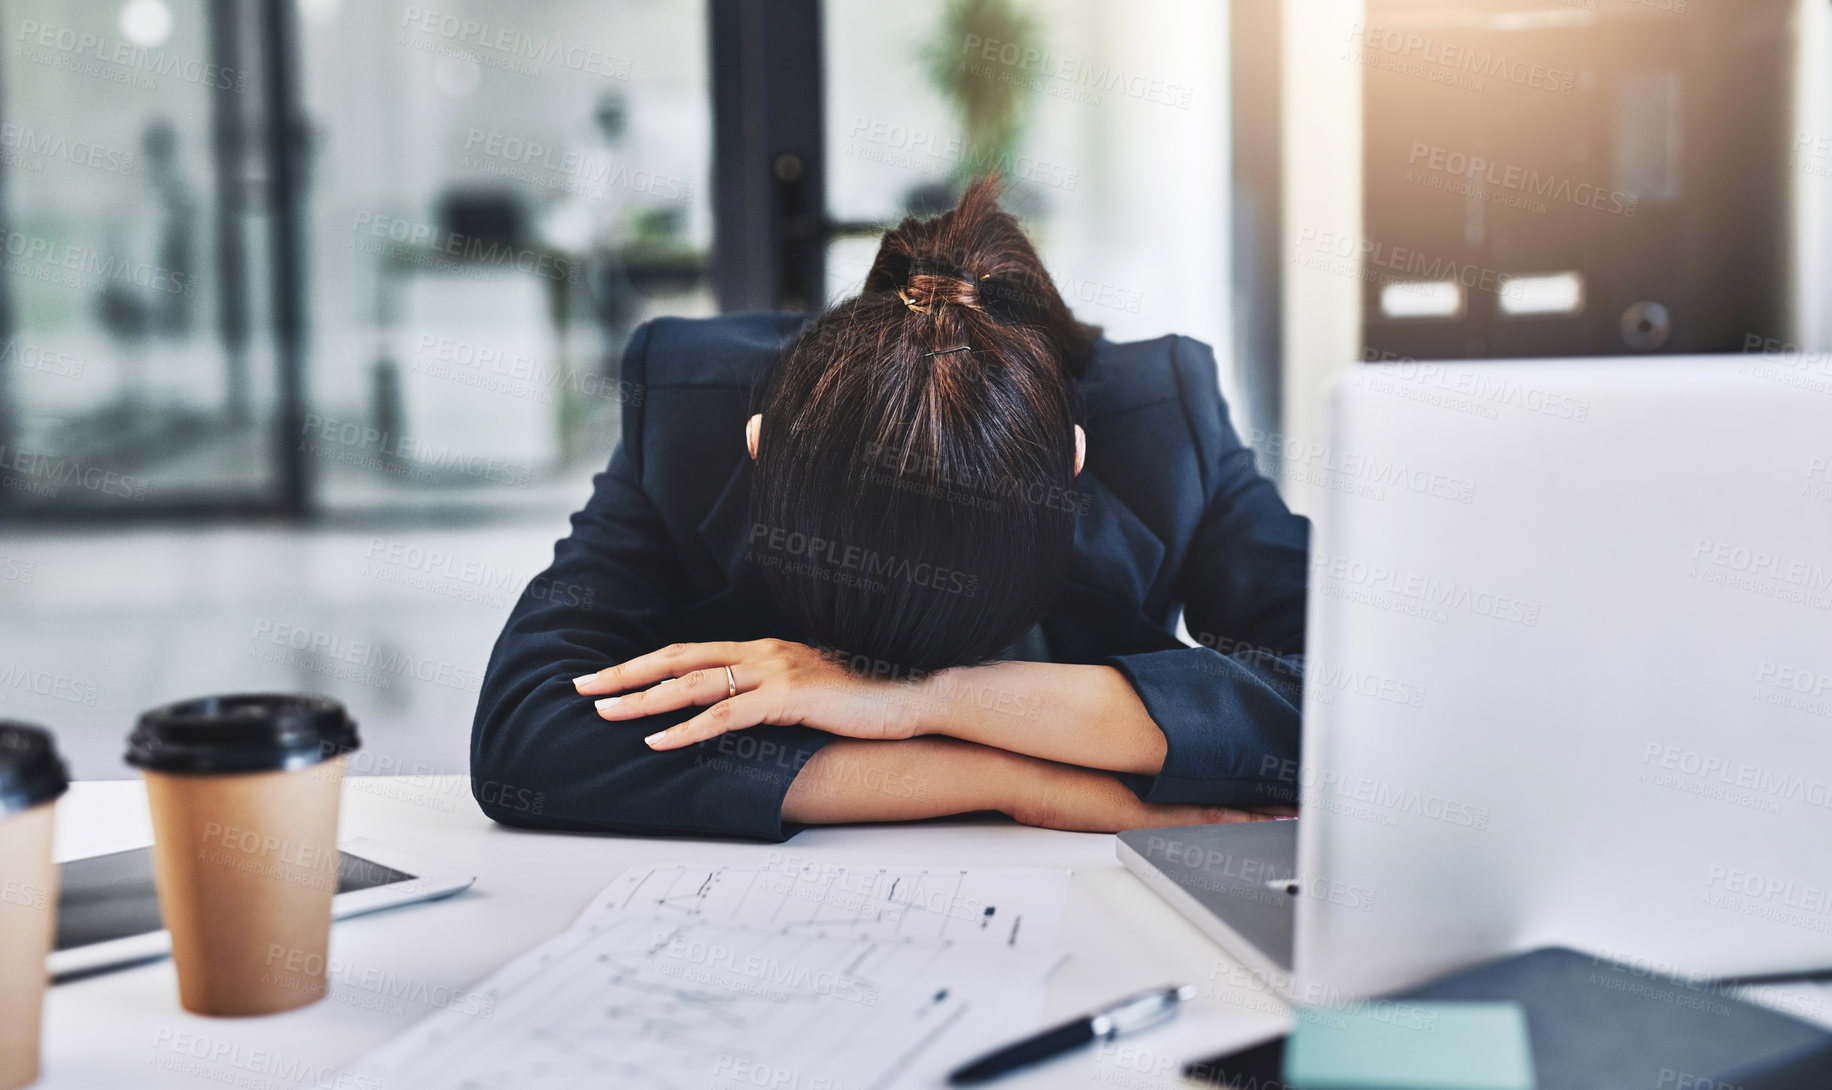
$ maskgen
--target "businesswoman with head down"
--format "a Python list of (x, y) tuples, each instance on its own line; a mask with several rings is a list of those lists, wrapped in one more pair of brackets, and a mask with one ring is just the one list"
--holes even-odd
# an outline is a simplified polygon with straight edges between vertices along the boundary
[[(1210, 349), (1182, 336), (1115, 344), (1074, 319), (992, 182), (977, 182), (952, 211), (887, 232), (861, 292), (814, 318), (774, 313), (651, 321), (634, 334), (623, 376), (641, 394), (625, 404), (622, 443), (546, 572), (514, 610), (492, 656), (477, 708), (472, 747), (474, 791), (489, 816), (507, 824), (582, 830), (781, 838), (802, 826), (1000, 811), (1025, 824), (1089, 831), (1234, 820), (1295, 802), (1308, 523), (1289, 512), (1228, 423)], [(1200, 647), (1174, 635), (1180, 613)]]

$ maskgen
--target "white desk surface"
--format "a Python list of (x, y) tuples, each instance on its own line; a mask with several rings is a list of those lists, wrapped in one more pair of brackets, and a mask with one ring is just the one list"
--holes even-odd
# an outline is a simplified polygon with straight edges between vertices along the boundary
[[(266, 1090), (377, 1090), (348, 1072), (346, 1064), (444, 1004), (465, 1009), (461, 996), (505, 961), (565, 928), (603, 886), (629, 865), (663, 861), (775, 862), (1058, 867), (1073, 870), (1061, 941), (1068, 959), (1051, 980), (1046, 1017), (1059, 1020), (1143, 987), (1194, 982), (1202, 992), (1175, 1021), (1102, 1050), (1092, 1048), (992, 1085), (1014, 1089), (1087, 1085), (1134, 1090), (1182, 1087), (1181, 1063), (1287, 1031), (1292, 1016), (1277, 996), (1251, 986), (1237, 962), (1125, 871), (1115, 858), (1112, 836), (1051, 832), (991, 820), (809, 830), (783, 844), (538, 833), (496, 826), (479, 812), (462, 777), (376, 778), (346, 780), (340, 836), (369, 836), (478, 877), (473, 888), (453, 898), (340, 922), (333, 926), (331, 996), (308, 1008), (258, 1019), (215, 1019), (191, 1015), (178, 1006), (170, 960), (53, 987), (47, 999), (42, 1090), (234, 1086)], [(152, 828), (138, 780), (76, 783), (57, 807), (58, 859), (149, 845)]]

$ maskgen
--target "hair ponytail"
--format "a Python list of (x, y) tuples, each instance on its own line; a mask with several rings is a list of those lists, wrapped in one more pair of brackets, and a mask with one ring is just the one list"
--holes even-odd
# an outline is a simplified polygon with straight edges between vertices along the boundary
[(989, 175), (971, 182), (954, 208), (927, 221), (909, 217), (885, 235), (862, 288), (865, 294), (889, 292), (919, 314), (936, 303), (972, 308), (1001, 324), (1044, 338), (1054, 358), (1070, 376), (1079, 376), (1100, 330), (1076, 321), (1015, 218), (998, 206), (1001, 184)]

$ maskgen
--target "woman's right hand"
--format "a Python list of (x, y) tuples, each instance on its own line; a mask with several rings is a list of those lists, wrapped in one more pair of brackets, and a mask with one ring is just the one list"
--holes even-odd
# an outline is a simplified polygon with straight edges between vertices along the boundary
[(1215, 824), (1264, 820), (1295, 813), (1289, 806), (1260, 813), (1192, 804), (1156, 804), (1142, 802), (1135, 793), (1112, 775), (1082, 768), (1032, 760), (1022, 774), (1012, 780), (1012, 798), (1000, 809), (1022, 824), (1065, 831), (1111, 833), (1137, 828)]

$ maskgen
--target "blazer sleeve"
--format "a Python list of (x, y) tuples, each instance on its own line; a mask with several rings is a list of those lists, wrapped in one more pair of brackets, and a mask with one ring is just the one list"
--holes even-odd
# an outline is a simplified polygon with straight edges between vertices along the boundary
[(1228, 420), (1212, 352), (1198, 341), (1176, 338), (1172, 356), (1202, 475), (1204, 506), (1176, 585), (1189, 632), (1204, 646), (1115, 657), (1107, 661), (1125, 674), (1167, 739), (1167, 755), (1161, 771), (1146, 784), (1129, 778), (1144, 801), (1247, 807), (1296, 802), (1299, 749), (1309, 522), (1288, 510), (1272, 482), (1257, 471), (1252, 450), (1241, 442)]
[(641, 739), (700, 711), (697, 707), (621, 723), (598, 719), (590, 699), (577, 694), (570, 679), (666, 646), (678, 637), (684, 590), (674, 543), (641, 481), (642, 406), (650, 328), (646, 325), (634, 334), (624, 360), (624, 379), (633, 392), (624, 409), (624, 433), (608, 470), (597, 476), (590, 501), (572, 517), (572, 533), (556, 545), (553, 564), (529, 583), (498, 638), (482, 684), (472, 732), (471, 767), (473, 793), (487, 817), (503, 824), (548, 829), (784, 839), (780, 804), (795, 776), (828, 736), (800, 725), (760, 727), (667, 752), (652, 752)]

